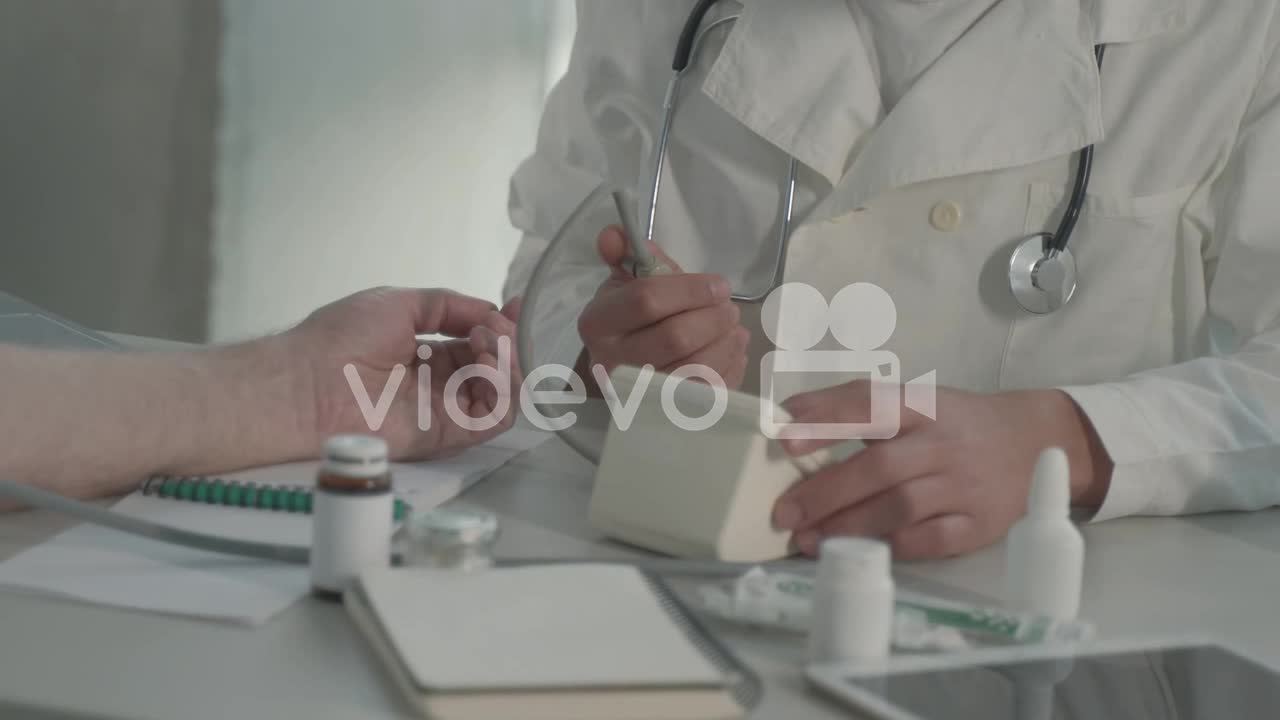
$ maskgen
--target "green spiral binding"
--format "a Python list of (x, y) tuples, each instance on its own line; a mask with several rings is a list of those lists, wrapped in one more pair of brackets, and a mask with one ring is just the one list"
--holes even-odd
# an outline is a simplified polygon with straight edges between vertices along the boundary
[[(297, 514), (311, 514), (314, 506), (313, 491), (303, 488), (284, 486), (274, 486), (223, 480), (219, 478), (153, 475), (142, 483), (140, 488), (142, 495), (222, 506), (247, 508)], [(397, 523), (406, 519), (412, 508), (402, 500), (394, 499), (393, 518)]]

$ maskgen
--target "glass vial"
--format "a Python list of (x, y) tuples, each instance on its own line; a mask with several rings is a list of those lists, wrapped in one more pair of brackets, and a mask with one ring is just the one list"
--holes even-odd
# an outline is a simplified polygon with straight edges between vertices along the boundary
[(471, 571), (489, 568), (493, 563), (493, 552), (499, 529), (498, 518), (493, 514), (479, 509), (438, 508), (433, 510), (412, 515), (407, 527), (406, 564), (417, 567)]
[(343, 591), (366, 569), (389, 566), (393, 511), (392, 485), (386, 442), (377, 437), (360, 435), (340, 435), (330, 438), (326, 444), (324, 461), (317, 476), (313, 515), (313, 534), (310, 558), (312, 588), (315, 595), (329, 599), (339, 599)]

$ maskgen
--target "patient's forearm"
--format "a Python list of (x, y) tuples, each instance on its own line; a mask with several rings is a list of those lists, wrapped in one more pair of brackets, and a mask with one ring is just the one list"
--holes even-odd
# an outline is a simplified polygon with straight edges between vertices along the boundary
[(277, 337), (236, 346), (193, 352), (148, 354), (53, 352), (0, 345), (0, 477), (24, 482), (72, 496), (84, 497), (123, 492), (147, 474), (156, 472), (189, 473), (213, 472), (313, 455), (313, 409), (305, 361), (291, 356), (286, 339)]

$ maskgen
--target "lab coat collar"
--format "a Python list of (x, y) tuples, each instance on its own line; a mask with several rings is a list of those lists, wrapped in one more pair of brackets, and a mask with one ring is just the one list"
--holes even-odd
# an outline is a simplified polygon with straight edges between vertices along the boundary
[(1093, 0), (1090, 4), (1090, 15), (1092, 21), (1094, 44), (1118, 44), (1145, 40), (1185, 26), (1189, 19), (1191, 0)]
[(739, 22), (704, 84), (704, 92), (735, 118), (824, 177), (834, 190), (808, 217), (812, 220), (826, 219), (866, 204), (885, 191), (929, 180), (1031, 164), (1073, 152), (1103, 139), (1100, 76), (1093, 57), (1093, 45), (1141, 40), (1180, 26), (1186, 19), (1189, 0), (1001, 0), (950, 48), (885, 116), (872, 59), (845, 0), (806, 0), (802, 2), (747, 0)]
[(742, 14), (702, 87), (705, 94), (751, 130), (821, 174), (833, 185), (844, 175), (862, 139), (882, 120), (884, 114), (870, 50), (864, 44), (845, 0), (805, 0), (801, 2), (769, 0), (746, 0)]

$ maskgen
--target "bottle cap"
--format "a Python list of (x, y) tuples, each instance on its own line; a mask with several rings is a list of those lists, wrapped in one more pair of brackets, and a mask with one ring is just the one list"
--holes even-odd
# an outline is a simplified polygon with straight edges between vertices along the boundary
[(1065, 451), (1056, 447), (1049, 447), (1041, 453), (1036, 463), (1028, 500), (1027, 514), (1047, 517), (1068, 516), (1070, 512), (1070, 477), (1069, 462)]
[(496, 539), (499, 525), (497, 517), (492, 513), (476, 509), (452, 508), (438, 508), (426, 512), (413, 514), (408, 526), (408, 532), (412, 538), (423, 540), (430, 539), (448, 544), (459, 543), (463, 544), (488, 543)]
[(339, 435), (328, 438), (325, 447), (324, 470), (337, 474), (354, 477), (374, 477), (386, 474), (388, 470), (388, 447), (385, 441), (379, 437), (367, 435)]
[(820, 547), (817, 574), (817, 578), (837, 582), (853, 582), (882, 580), (891, 578), (889, 547), (882, 541), (865, 538), (837, 537), (824, 540)]

